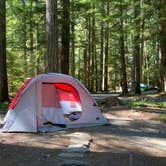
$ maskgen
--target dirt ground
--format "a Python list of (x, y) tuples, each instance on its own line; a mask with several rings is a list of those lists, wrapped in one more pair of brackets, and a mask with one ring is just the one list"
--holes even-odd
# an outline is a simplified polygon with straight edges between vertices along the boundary
[(0, 133), (0, 166), (166, 166), (166, 125), (161, 122), (152, 120), (159, 116), (159, 113), (151, 113), (140, 110), (136, 110), (121, 106), (114, 106), (105, 110), (104, 114), (109, 121), (110, 125), (77, 129), (73, 129), (51, 133), (39, 133), (35, 134), (29, 133)]

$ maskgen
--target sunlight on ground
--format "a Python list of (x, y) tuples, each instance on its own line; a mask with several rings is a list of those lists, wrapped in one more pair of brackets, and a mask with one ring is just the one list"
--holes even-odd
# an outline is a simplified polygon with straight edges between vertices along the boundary
[(166, 139), (156, 138), (149, 138), (149, 142), (155, 145), (160, 146), (165, 150), (166, 150)]

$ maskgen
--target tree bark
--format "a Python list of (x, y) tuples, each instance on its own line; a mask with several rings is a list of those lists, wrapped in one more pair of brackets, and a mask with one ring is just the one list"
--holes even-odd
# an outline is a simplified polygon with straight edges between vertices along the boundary
[[(105, 64), (104, 69), (105, 67), (104, 74), (104, 91), (107, 92), (108, 90), (108, 55), (109, 51), (108, 53), (109, 43), (109, 23), (107, 19), (105, 34)], [(106, 15), (109, 16), (109, 4), (110, 6), (109, 0), (106, 5)]]
[(63, 11), (62, 22), (62, 54), (61, 65), (61, 69), (62, 73), (67, 74), (69, 73), (69, 52), (70, 36), (70, 0), (62, 0)]
[(99, 91), (102, 91), (102, 84), (103, 70), (103, 23), (101, 23), (101, 27), (100, 34), (101, 38), (100, 45), (100, 69), (99, 82)]
[(159, 20), (160, 30), (159, 35), (160, 51), (160, 76), (161, 86), (160, 90), (162, 91), (166, 91), (166, 16), (165, 18), (166, 12), (164, 7), (165, 1), (161, 0), (159, 2), (158, 13), (159, 11)]
[(92, 17), (88, 16), (87, 21), (87, 37), (88, 41), (87, 39), (88, 43), (88, 50), (87, 48), (88, 52), (87, 56), (88, 54), (87, 59), (87, 65), (88, 71), (87, 69), (88, 74), (87, 72), (88, 78), (88, 87), (91, 92), (91, 54), (92, 56), (91, 51), (91, 35), (92, 31), (91, 22), (91, 18)]
[(75, 37), (74, 24), (74, 20), (73, 18), (71, 25), (72, 36), (71, 37), (71, 74), (74, 78), (75, 76)]
[(88, 70), (87, 72), (88, 68), (87, 65), (88, 67), (87, 60), (87, 49), (85, 48), (83, 52), (84, 62), (84, 67), (83, 80), (85, 86), (89, 85), (88, 84)]
[(47, 53), (46, 64), (46, 68), (47, 72), (57, 72), (57, 54), (58, 43), (57, 34), (57, 0), (46, 0), (46, 44), (47, 50), (46, 55)]
[[(104, 55), (103, 56), (104, 52), (104, 25), (103, 21), (101, 21), (100, 34), (101, 39), (100, 40), (100, 70), (99, 74), (100, 72), (99, 79), (99, 91), (101, 92), (103, 89), (103, 63), (104, 57), (103, 59)], [(102, 11), (102, 15), (104, 15), (104, 2), (101, 2), (101, 7), (102, 5), (101, 9)]]
[[(27, 57), (27, 49), (26, 44), (27, 38), (27, 34), (26, 27), (27, 29), (26, 22), (26, 16), (24, 12), (23, 15), (22, 25), (23, 37), (23, 42), (22, 40), (23, 44), (23, 55), (24, 67), (23, 65), (24, 69), (24, 74), (26, 75), (28, 71), (27, 68), (28, 70)], [(26, 1), (22, 0), (23, 10), (25, 10), (25, 2)]]
[(123, 5), (121, 0), (120, 11), (120, 42), (119, 40), (120, 45), (120, 49), (121, 63), (121, 82), (122, 94), (124, 94), (124, 95), (128, 93), (127, 83), (127, 79), (126, 66), (125, 54), (125, 50), (124, 35), (124, 29), (123, 31), (124, 26), (123, 23), (124, 25), (123, 20)]
[(135, 26), (134, 29), (135, 27), (135, 32), (133, 42), (133, 59), (135, 66), (135, 68), (133, 68), (135, 77), (135, 80), (131, 81), (133, 82), (134, 89), (134, 93), (137, 94), (141, 94), (140, 83), (140, 21), (139, 17), (140, 13), (140, 4), (138, 0), (135, 0), (134, 9)]
[(39, 42), (39, 26), (37, 23), (36, 28), (36, 44), (35, 42), (36, 46), (36, 54), (35, 67), (35, 75), (39, 74), (40, 68), (40, 57), (38, 52), (39, 50), (39, 45), (40, 47)]
[[(91, 49), (92, 47), (91, 53), (92, 51), (91, 59), (92, 63), (91, 64), (91, 77), (90, 75), (91, 79), (91, 91), (94, 92), (95, 85), (95, 81), (97, 78), (97, 76), (95, 74), (95, 66), (97, 66), (97, 64), (95, 64), (95, 55), (96, 57), (95, 52), (96, 43), (95, 45), (96, 38), (95, 29), (96, 20), (95, 22), (95, 13), (93, 13), (92, 20), (92, 26), (91, 30), (92, 28), (91, 39)], [(93, 4), (93, 10), (95, 10), (95, 4)]]
[(33, 56), (33, 19), (32, 21), (33, 17), (32, 2), (33, 4), (32, 0), (30, 2), (30, 7), (29, 18), (30, 16), (29, 20), (30, 18), (29, 23), (29, 27), (30, 35), (29, 33), (30, 45), (30, 62), (32, 62), (34, 57)]
[(8, 91), (7, 72), (6, 55), (6, 3), (5, 5), (6, 1), (4, 0), (0, 0), (0, 102), (3, 102), (9, 100)]
[(145, 41), (144, 38), (145, 24), (145, 19), (144, 14), (145, 16), (145, 12), (144, 9), (145, 11), (144, 7), (145, 3), (144, 5), (144, 0), (142, 0), (140, 1), (141, 5), (141, 10), (140, 8), (141, 12), (141, 32), (140, 36), (141, 40), (140, 53), (140, 71), (141, 79), (140, 77), (141, 81), (140, 79), (141, 83), (143, 81), (144, 82), (143, 78), (144, 79), (143, 67), (145, 65), (143, 64), (144, 60), (143, 62), (144, 56), (144, 45)]

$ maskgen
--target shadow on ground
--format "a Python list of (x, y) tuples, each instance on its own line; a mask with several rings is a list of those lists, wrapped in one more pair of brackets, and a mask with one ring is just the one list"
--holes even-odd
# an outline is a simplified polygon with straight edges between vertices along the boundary
[[(65, 166), (74, 165), (69, 162), (68, 163), (58, 156), (63, 150), (64, 149), (52, 149), (33, 147), (22, 146), (5, 144), (0, 144), (0, 163), (4, 166), (56, 166)], [(80, 158), (75, 158), (75, 157), (68, 159), (69, 161), (74, 160), (81, 161), (85, 164), (75, 164), (75, 166), (83, 165), (94, 166), (98, 165), (101, 166), (165, 166), (166, 164), (166, 158), (158, 157), (153, 157), (145, 155), (140, 153), (130, 152), (121, 153), (105, 152), (87, 152)]]
[[(119, 166), (166, 166), (166, 125), (160, 122), (151, 120), (152, 114), (134, 111), (125, 107), (116, 107), (116, 111), (108, 110), (105, 114), (111, 125), (85, 128), (72, 129), (50, 133), (39, 133), (35, 134), (29, 133), (0, 133), (0, 166), (71, 166)], [(72, 141), (76, 140), (84, 142), (91, 141), (91, 145), (89, 145), (89, 151), (84, 153), (78, 151), (76, 152), (82, 155), (70, 154), (64, 151), (71, 145), (75, 145)], [(82, 136), (76, 136), (80, 133), (88, 137), (82, 141)], [(59, 157), (64, 155), (71, 157), (61, 157)], [(78, 142), (79, 147), (80, 142)]]

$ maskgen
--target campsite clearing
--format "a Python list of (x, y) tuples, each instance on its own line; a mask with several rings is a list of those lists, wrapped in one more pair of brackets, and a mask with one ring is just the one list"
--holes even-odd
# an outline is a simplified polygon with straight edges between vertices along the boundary
[(111, 125), (97, 127), (93, 127), (77, 129), (72, 129), (49, 133), (40, 133), (36, 134), (28, 133), (0, 133), (0, 161), (4, 166), (9, 165), (20, 165), (28, 166), (32, 165), (36, 166), (40, 165), (41, 166), (69, 166), (74, 165), (81, 166), (85, 165), (94, 166), (98, 165), (105, 166), (143, 166), (147, 165), (154, 166), (166, 166), (166, 126), (163, 122), (152, 120), (157, 118), (161, 113), (153, 113), (142, 111), (143, 110), (129, 108), (125, 106), (114, 106), (104, 112), (105, 116), (109, 119)]

